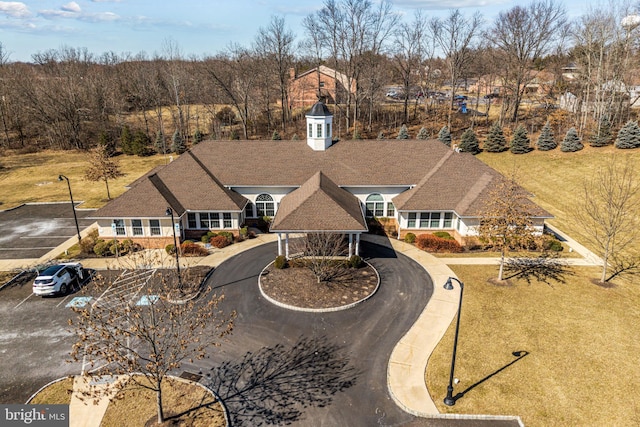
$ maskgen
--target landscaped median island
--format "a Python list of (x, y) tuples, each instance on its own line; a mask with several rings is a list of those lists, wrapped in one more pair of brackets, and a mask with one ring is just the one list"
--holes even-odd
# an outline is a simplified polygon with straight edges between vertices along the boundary
[[(640, 406), (634, 397), (640, 377), (637, 365), (640, 343), (637, 338), (637, 326), (640, 322), (640, 311), (636, 308), (640, 296), (640, 288), (630, 282), (621, 280), (609, 288), (594, 285), (590, 279), (598, 274), (599, 267), (574, 267), (564, 283), (530, 283), (512, 278), (505, 287), (488, 283), (495, 275), (497, 266), (449, 266), (465, 285), (455, 371), (455, 377), (461, 381), (454, 385), (453, 397), (460, 396), (452, 408), (443, 404), (450, 370), (455, 326), (453, 322), (430, 358), (426, 373), (426, 380), (429, 391), (440, 412), (446, 413), (519, 415), (526, 426), (609, 426), (626, 425), (637, 422)], [(525, 352), (518, 357), (512, 352)]]

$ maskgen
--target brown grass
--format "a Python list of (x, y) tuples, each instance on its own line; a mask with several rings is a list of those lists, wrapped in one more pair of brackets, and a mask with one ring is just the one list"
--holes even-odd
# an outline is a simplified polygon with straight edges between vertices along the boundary
[[(3, 157), (0, 172), (0, 209), (6, 209), (17, 206), (23, 203), (36, 202), (69, 201), (68, 188), (65, 181), (59, 182), (58, 177), (61, 173), (69, 178), (75, 202), (84, 201), (80, 208), (93, 208), (102, 206), (106, 202), (107, 194), (104, 182), (92, 182), (84, 179), (84, 172), (88, 165), (86, 152), (78, 151), (48, 151), (20, 155), (14, 154)], [(125, 191), (125, 186), (141, 176), (149, 170), (158, 165), (166, 163), (170, 157), (157, 155), (148, 157), (128, 156), (123, 155), (116, 157), (125, 176), (108, 182), (112, 198), (116, 197)]]
[(565, 284), (528, 284), (511, 279), (511, 286), (495, 286), (488, 282), (497, 275), (497, 266), (450, 266), (465, 284), (457, 361), (455, 376), (461, 380), (455, 387), (454, 395), (463, 391), (516, 359), (511, 353), (515, 351), (529, 351), (528, 355), (470, 390), (451, 408), (443, 404), (450, 367), (455, 321), (429, 360), (426, 378), (431, 395), (441, 412), (520, 415), (526, 426), (605, 426), (637, 424), (640, 420), (640, 402), (634, 397), (640, 378), (637, 362), (640, 346), (636, 333), (640, 318), (640, 288), (629, 283), (621, 282), (609, 289), (593, 285), (590, 279), (597, 274), (598, 268), (575, 268), (575, 275)]
[(73, 377), (69, 377), (62, 380), (55, 382), (44, 389), (33, 398), (29, 403), (32, 404), (69, 404), (71, 399), (71, 394), (73, 387)]

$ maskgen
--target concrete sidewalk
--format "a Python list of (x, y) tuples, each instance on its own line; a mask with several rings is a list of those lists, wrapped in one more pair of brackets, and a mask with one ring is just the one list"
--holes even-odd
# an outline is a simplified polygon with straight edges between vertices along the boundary
[[(80, 375), (74, 377), (73, 389), (69, 409), (69, 427), (99, 427), (111, 400), (117, 393), (120, 390), (119, 383), (126, 381), (127, 376), (121, 376), (102, 378), (87, 377)], [(86, 396), (99, 396), (98, 398)]]

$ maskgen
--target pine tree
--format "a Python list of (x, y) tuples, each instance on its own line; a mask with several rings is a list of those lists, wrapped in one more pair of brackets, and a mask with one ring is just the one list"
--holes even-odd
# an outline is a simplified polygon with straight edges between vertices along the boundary
[(233, 129), (230, 134), (230, 140), (239, 140), (240, 138), (239, 134), (238, 133), (235, 129)]
[(150, 138), (141, 130), (139, 130), (134, 133), (133, 139), (131, 145), (132, 154), (140, 156), (145, 156), (149, 154), (150, 149), (149, 144), (150, 146)]
[(196, 131), (194, 133), (193, 143), (196, 144), (200, 143), (203, 139), (203, 133), (198, 129), (196, 129)]
[(445, 126), (439, 131), (437, 139), (441, 141), (443, 143), (448, 146), (451, 146), (452, 138), (451, 140), (451, 135), (447, 126)]
[(120, 140), (122, 152), (129, 155), (133, 154), (133, 149), (132, 145), (133, 139), (129, 126), (127, 124), (122, 128)]
[(622, 127), (618, 133), (615, 143), (615, 148), (626, 149), (640, 147), (640, 128), (638, 125), (637, 121), (632, 121), (630, 120)]
[(540, 151), (548, 151), (557, 148), (557, 143), (554, 136), (553, 131), (549, 122), (547, 121), (545, 125), (542, 129), (537, 141), (537, 146)]
[(472, 128), (467, 128), (461, 136), (461, 140), (459, 146), (460, 150), (464, 152), (468, 152), (474, 154), (480, 153), (479, 142)]
[(417, 139), (421, 140), (425, 140), (429, 138), (428, 132), (425, 127), (421, 127), (417, 135)]
[(507, 149), (507, 142), (504, 136), (502, 128), (498, 122), (494, 122), (489, 131), (486, 139), (484, 145), (484, 150), (488, 152), (494, 152), (492, 153), (502, 152)]
[(584, 147), (577, 133), (576, 129), (572, 127), (567, 132), (561, 144), (561, 152), (574, 152), (582, 150)]
[(400, 130), (396, 139), (409, 139), (409, 135), (408, 131), (407, 126), (403, 124)]
[(98, 142), (98, 146), (103, 147), (109, 157), (113, 156), (116, 151), (116, 146), (114, 141), (108, 133), (103, 130), (99, 135)]
[(162, 132), (158, 132), (154, 145), (157, 152), (158, 153), (164, 155), (168, 153), (166, 142), (164, 136)]
[(272, 138), (270, 139), (275, 140), (280, 140), (282, 139), (278, 132), (276, 131), (278, 130), (274, 130), (273, 135), (272, 133)]
[(523, 125), (519, 125), (516, 129), (512, 138), (510, 151), (515, 154), (524, 154), (530, 152), (532, 149), (530, 145), (530, 140), (526, 130)]
[(595, 132), (590, 139), (590, 145), (594, 147), (602, 147), (611, 144), (613, 135), (612, 134), (611, 123), (606, 115), (603, 115), (600, 120), (598, 128)]
[(180, 133), (178, 129), (176, 129), (172, 137), (171, 151), (177, 154), (181, 154), (185, 152), (186, 148), (181, 134)]

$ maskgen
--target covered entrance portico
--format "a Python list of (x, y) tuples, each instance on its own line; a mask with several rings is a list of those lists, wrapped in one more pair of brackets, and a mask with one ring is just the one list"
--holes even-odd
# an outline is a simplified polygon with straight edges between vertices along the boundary
[(348, 236), (348, 256), (359, 255), (360, 251), (360, 234), (368, 231), (362, 204), (356, 196), (338, 186), (319, 170), (301, 186), (284, 197), (270, 227), (271, 232), (277, 233), (278, 239), (278, 255), (284, 255), (288, 260), (291, 256), (290, 247), (290, 240), (301, 235), (318, 234)]

